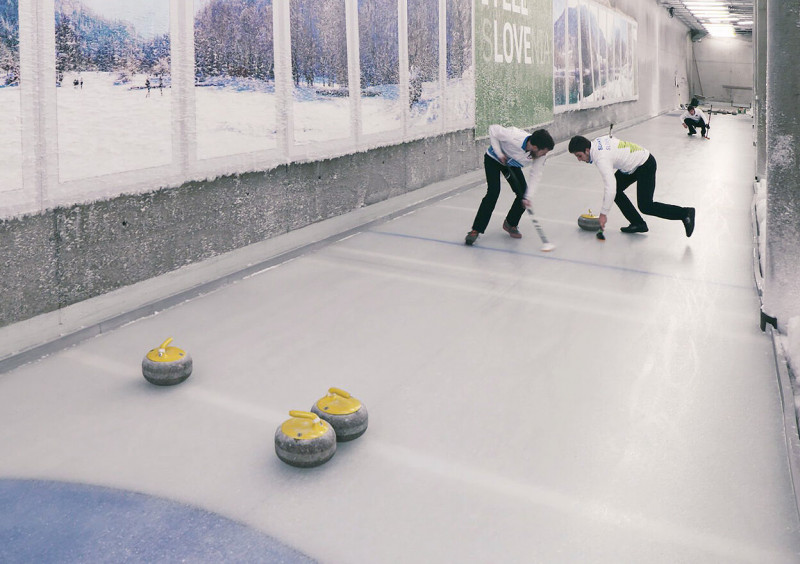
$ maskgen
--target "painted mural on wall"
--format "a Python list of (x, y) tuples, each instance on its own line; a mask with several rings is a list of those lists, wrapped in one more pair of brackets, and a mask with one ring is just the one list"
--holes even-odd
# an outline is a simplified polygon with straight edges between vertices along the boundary
[(634, 99), (638, 96), (638, 85), (636, 79), (636, 55), (637, 27), (636, 22), (621, 14), (589, 0), (553, 0), (554, 80), (554, 102), (556, 109), (578, 109)]
[(0, 0), (0, 108), (2, 108), (2, 124), (0, 128), (0, 192), (18, 189), (22, 186), (22, 129), (20, 84), (19, 14), (18, 0)]
[(476, 136), (485, 136), (489, 125), (496, 123), (521, 127), (530, 127), (551, 121), (553, 116), (553, 105), (552, 0), (475, 0), (475, 19), (474, 23), (476, 72)]
[(172, 157), (172, 137), (169, 7), (167, 3), (156, 0), (55, 0), (55, 60), (57, 96), (59, 175), (62, 181), (109, 174), (168, 164)]
[(408, 68), (410, 128), (420, 128), (435, 124), (442, 117), (442, 86), (439, 79), (439, 4), (428, 0), (407, 0), (408, 34)]
[(272, 0), (194, 0), (195, 103), (197, 158), (202, 159), (273, 149), (277, 148), (277, 100), (275, 90), (275, 69)]
[(447, 0), (446, 9), (447, 18), (446, 25), (447, 42), (446, 63), (446, 71), (447, 83), (446, 91), (448, 99), (447, 111), (451, 119), (472, 123), (475, 115), (475, 74), (473, 62), (472, 21), (472, 0)]
[(348, 78), (348, 65), (345, 0), (290, 0), (291, 58), (293, 93), (294, 140), (296, 144), (307, 144), (317, 141), (346, 138), (352, 136)]
[(405, 110), (400, 94), (400, 70), (398, 16), (398, 0), (359, 0), (358, 5), (358, 17), (359, 55), (361, 90), (362, 132), (367, 135), (388, 131), (400, 131), (403, 127), (403, 114)]

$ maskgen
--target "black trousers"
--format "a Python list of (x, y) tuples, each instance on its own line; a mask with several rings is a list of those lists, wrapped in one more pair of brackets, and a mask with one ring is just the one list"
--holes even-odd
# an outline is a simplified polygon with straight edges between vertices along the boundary
[(687, 215), (687, 208), (653, 201), (655, 186), (657, 165), (654, 157), (651, 154), (647, 160), (630, 174), (625, 174), (618, 170), (615, 174), (617, 187), (615, 202), (629, 223), (636, 225), (646, 223), (624, 192), (632, 183), (637, 183), (637, 204), (640, 211), (645, 214), (671, 220), (682, 220)]
[(700, 128), (703, 136), (705, 136), (707, 126), (705, 122), (702, 118), (696, 121), (690, 118), (684, 119), (684, 123), (688, 126), (689, 132), (693, 134), (696, 133), (696, 128)]
[(473, 223), (472, 229), (480, 233), (484, 233), (493, 212), (500, 193), (500, 174), (505, 177), (516, 196), (512, 205), (506, 217), (506, 221), (512, 226), (517, 226), (525, 209), (522, 200), (527, 189), (527, 184), (521, 168), (506, 166), (485, 154), (484, 159), (484, 165), (487, 184), (487, 192), (482, 200)]

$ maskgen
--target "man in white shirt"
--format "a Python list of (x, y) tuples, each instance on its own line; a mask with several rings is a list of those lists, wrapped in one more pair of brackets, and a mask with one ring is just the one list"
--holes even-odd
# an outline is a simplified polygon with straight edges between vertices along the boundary
[[(465, 239), (466, 245), (472, 245), (487, 227), (500, 193), (500, 173), (505, 177), (516, 196), (503, 224), (503, 229), (513, 238), (522, 238), (517, 226), (526, 208), (530, 206), (533, 188), (541, 177), (547, 153), (554, 148), (554, 141), (547, 130), (539, 129), (530, 134), (523, 130), (515, 127), (504, 127), (496, 124), (489, 127), (490, 145), (484, 157), (484, 165), (487, 182), (487, 192), (482, 200), (472, 226)], [(528, 182), (522, 172), (523, 168), (529, 168)]]
[(568, 149), (579, 161), (596, 165), (601, 176), (604, 186), (604, 195), (599, 220), (601, 228), (604, 229), (612, 203), (616, 203), (630, 225), (620, 228), (623, 233), (643, 233), (649, 231), (648, 225), (623, 191), (633, 183), (637, 183), (637, 203), (640, 211), (645, 214), (671, 220), (679, 220), (683, 222), (687, 238), (692, 235), (695, 223), (695, 208), (677, 206), (653, 201), (654, 196), (657, 164), (655, 159), (649, 151), (634, 143), (624, 141), (608, 136), (597, 137), (592, 143), (586, 137), (576, 136), (570, 140)]
[(688, 135), (691, 136), (696, 134), (696, 128), (700, 128), (702, 136), (706, 138), (706, 130), (710, 127), (704, 113), (701, 109), (691, 105), (690, 104), (680, 117), (682, 124), (685, 129), (688, 128)]

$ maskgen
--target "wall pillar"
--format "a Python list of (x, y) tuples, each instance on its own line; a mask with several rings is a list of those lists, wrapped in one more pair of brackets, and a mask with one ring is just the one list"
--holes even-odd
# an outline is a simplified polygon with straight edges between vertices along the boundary
[(800, 50), (800, 36), (797, 32), (797, 23), (800, 18), (800, 3), (768, 0), (766, 33), (767, 37), (766, 116), (767, 178), (766, 255), (764, 290), (762, 312), (762, 327), (768, 322), (785, 334), (788, 322), (792, 317), (800, 316), (800, 206), (800, 169), (797, 156), (797, 146), (800, 141), (800, 115), (797, 110), (800, 100), (800, 68), (797, 64), (797, 54)]
[(754, 9), (754, 34), (753, 38), (754, 54), (754, 81), (755, 101), (754, 114), (756, 130), (755, 134), (756, 156), (756, 180), (762, 180), (766, 173), (766, 154), (767, 150), (766, 135), (766, 83), (767, 61), (767, 0), (757, 0)]

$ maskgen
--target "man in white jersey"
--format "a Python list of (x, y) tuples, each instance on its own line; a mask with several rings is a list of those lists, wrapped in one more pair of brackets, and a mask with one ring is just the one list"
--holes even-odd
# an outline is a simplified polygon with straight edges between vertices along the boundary
[[(500, 193), (500, 173), (505, 177), (516, 196), (503, 224), (503, 229), (513, 238), (522, 238), (518, 225), (522, 215), (530, 203), (533, 187), (541, 177), (546, 155), (554, 146), (554, 142), (550, 134), (544, 129), (537, 130), (530, 134), (523, 130), (515, 127), (504, 127), (496, 124), (489, 127), (490, 145), (484, 157), (484, 165), (487, 182), (487, 192), (482, 200), (472, 226), (465, 239), (466, 245), (472, 245), (487, 227)], [(530, 167), (528, 183), (521, 169)]]
[(688, 135), (691, 136), (696, 134), (696, 128), (700, 128), (702, 136), (705, 137), (707, 128), (711, 128), (705, 115), (701, 109), (691, 105), (681, 114), (680, 119), (684, 128), (688, 128)]
[(633, 143), (624, 141), (608, 136), (597, 137), (593, 142), (582, 136), (575, 136), (570, 141), (568, 149), (579, 161), (596, 165), (600, 173), (604, 186), (604, 196), (599, 218), (600, 226), (604, 229), (612, 203), (616, 203), (630, 225), (620, 228), (623, 233), (641, 233), (649, 231), (647, 224), (623, 191), (632, 184), (637, 182), (637, 203), (640, 211), (645, 214), (672, 220), (679, 220), (683, 222), (687, 238), (691, 236), (695, 226), (695, 208), (675, 206), (654, 201), (657, 162), (649, 151)]

